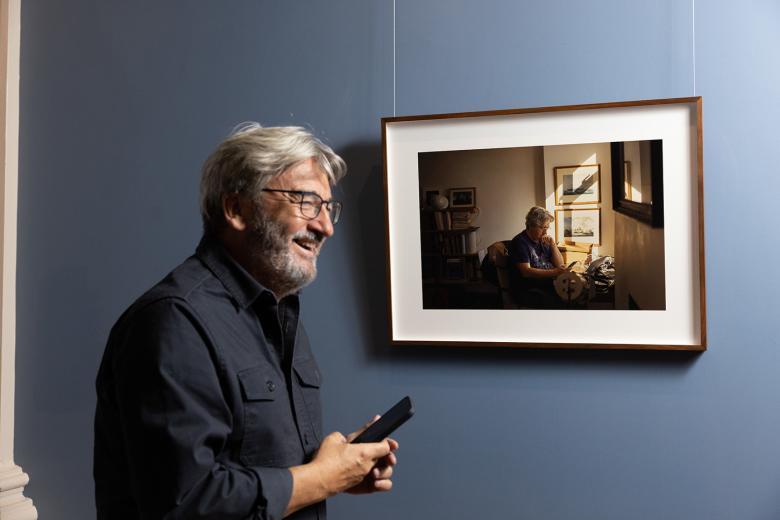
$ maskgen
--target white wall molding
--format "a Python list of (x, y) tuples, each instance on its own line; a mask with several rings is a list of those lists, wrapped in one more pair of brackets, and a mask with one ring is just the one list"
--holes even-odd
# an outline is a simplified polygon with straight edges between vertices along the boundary
[(13, 464), (0, 466), (0, 519), (5, 520), (34, 520), (38, 517), (36, 509), (31, 500), (23, 495), (24, 486), (29, 482), (29, 477), (20, 467)]
[(37, 511), (31, 500), (24, 496), (23, 491), (30, 478), (14, 461), (13, 453), (14, 417), (16, 288), (18, 167), (19, 121), (20, 20), (21, 0), (0, 0), (0, 120), (3, 124), (0, 128), (0, 231), (0, 335), (0, 520), (37, 520)]

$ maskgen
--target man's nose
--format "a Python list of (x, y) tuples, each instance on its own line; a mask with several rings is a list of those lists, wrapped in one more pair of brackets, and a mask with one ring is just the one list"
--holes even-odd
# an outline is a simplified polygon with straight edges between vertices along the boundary
[(330, 213), (324, 205), (317, 217), (309, 221), (311, 227), (325, 237), (323, 238), (328, 238), (334, 234), (334, 226), (330, 216)]

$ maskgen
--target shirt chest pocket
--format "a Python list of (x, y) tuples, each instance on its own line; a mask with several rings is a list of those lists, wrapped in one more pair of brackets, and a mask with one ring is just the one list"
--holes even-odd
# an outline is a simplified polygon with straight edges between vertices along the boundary
[(294, 360), (293, 366), (304, 402), (306, 412), (314, 434), (318, 442), (321, 441), (322, 433), (321, 403), (320, 398), (321, 374), (313, 358), (307, 358)]
[(286, 460), (292, 449), (291, 442), (295, 441), (297, 435), (291, 415), (287, 392), (283, 380), (269, 367), (260, 366), (243, 370), (237, 374), (242, 392), (243, 428), (240, 452), (240, 460), (247, 465), (255, 465), (272, 466)]

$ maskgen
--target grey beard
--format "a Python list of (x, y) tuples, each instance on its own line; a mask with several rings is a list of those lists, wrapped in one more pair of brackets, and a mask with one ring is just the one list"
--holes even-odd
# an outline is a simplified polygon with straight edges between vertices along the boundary
[[(259, 272), (264, 274), (266, 279), (264, 282), (268, 287), (278, 298), (296, 292), (312, 282), (317, 275), (316, 256), (312, 261), (310, 269), (296, 262), (289, 248), (289, 240), (282, 225), (258, 212), (257, 216), (252, 223), (252, 231), (250, 235), (252, 260)], [(303, 235), (311, 235), (304, 231)]]

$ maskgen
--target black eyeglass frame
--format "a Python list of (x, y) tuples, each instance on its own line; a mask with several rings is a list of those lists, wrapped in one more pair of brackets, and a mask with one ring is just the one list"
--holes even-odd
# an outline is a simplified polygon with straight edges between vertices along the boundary
[[(264, 188), (260, 191), (266, 192), (295, 194), (301, 198), (297, 201), (287, 201), (299, 205), (301, 215), (308, 219), (316, 219), (319, 215), (323, 206), (326, 206), (331, 222), (335, 225), (339, 220), (343, 206), (342, 202), (333, 199), (327, 200), (323, 199), (318, 193), (310, 191), (295, 190), (273, 189)], [(313, 215), (308, 215), (304, 209), (305, 196), (315, 196), (321, 202), (308, 205), (312, 207)]]

